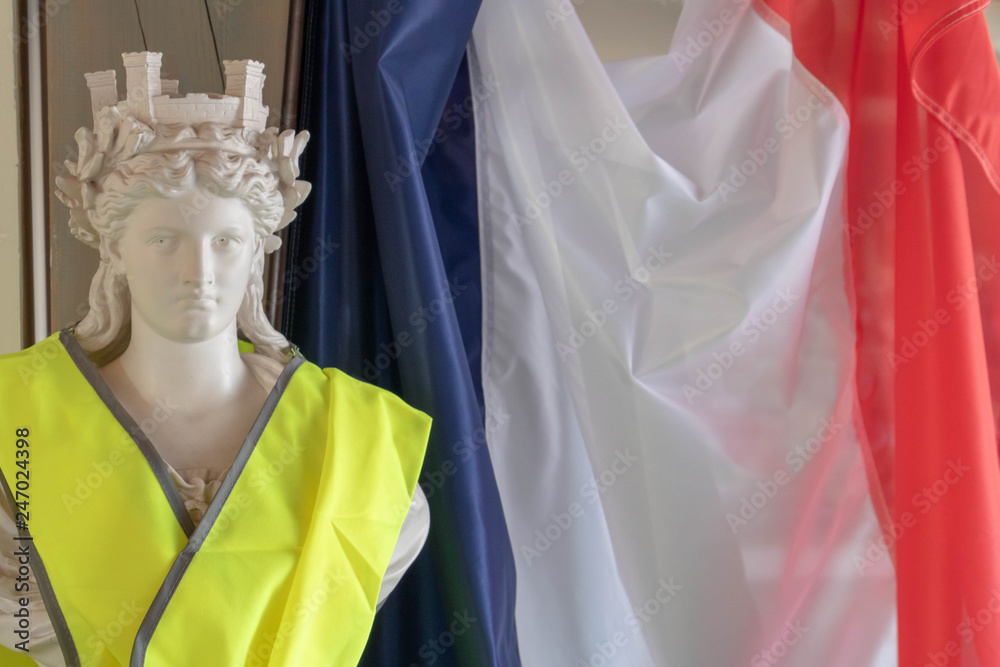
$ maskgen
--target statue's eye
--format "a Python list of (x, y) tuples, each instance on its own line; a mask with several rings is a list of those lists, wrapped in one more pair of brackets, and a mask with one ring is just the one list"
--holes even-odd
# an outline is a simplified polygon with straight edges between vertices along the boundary
[(157, 236), (150, 239), (148, 245), (158, 249), (166, 250), (175, 247), (176, 241), (175, 237), (169, 235), (164, 236)]

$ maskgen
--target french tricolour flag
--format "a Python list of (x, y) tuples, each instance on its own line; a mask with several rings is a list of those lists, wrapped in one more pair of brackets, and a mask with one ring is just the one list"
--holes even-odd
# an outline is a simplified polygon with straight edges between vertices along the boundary
[(484, 0), (469, 50), (472, 82), (492, 82), (475, 107), (483, 289), (483, 381), (487, 412), (511, 417), (487, 436), (516, 564), (518, 644), (525, 665), (730, 666), (1000, 666), (1000, 467), (997, 455), (997, 417), (1000, 409), (1000, 75), (982, 14), (988, 0), (706, 0), (686, 3), (669, 55), (602, 64), (566, 0)]

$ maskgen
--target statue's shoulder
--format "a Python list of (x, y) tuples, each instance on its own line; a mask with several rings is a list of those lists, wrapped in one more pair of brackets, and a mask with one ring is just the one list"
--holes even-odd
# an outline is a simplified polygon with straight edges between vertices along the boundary
[(0, 354), (0, 382), (5, 383), (13, 379), (19, 382), (25, 382), (50, 368), (53, 362), (66, 356), (66, 348), (60, 340), (60, 332), (57, 332), (38, 342), (19, 351), (10, 353)]
[[(321, 367), (302, 356), (302, 360), (294, 375), (304, 398), (311, 395), (316, 401), (324, 402), (327, 409), (338, 413), (340, 419), (350, 418), (361, 423), (374, 421), (415, 424), (421, 428), (430, 422), (429, 416), (411, 405), (393, 392), (353, 376), (336, 367)], [(252, 351), (252, 346), (240, 346), (245, 359), (262, 367), (254, 372), (268, 371), (273, 374), (279, 372), (278, 363), (271, 359), (259, 359)], [(279, 376), (276, 381), (281, 381)]]
[(65, 349), (60, 340), (60, 336), (62, 332), (58, 331), (37, 342), (18, 351), (0, 354), (0, 361), (8, 361), (28, 357), (42, 355), (43, 357), (47, 351), (50, 356), (54, 356)]
[[(330, 406), (337, 420), (346, 420), (359, 425), (365, 432), (394, 433), (406, 433), (402, 440), (407, 441), (414, 435), (425, 442), (433, 419), (429, 415), (391, 391), (353, 376), (335, 367), (320, 369), (329, 383)], [(423, 444), (418, 448), (423, 452)]]
[(342, 398), (358, 405), (390, 412), (414, 412), (423, 415), (425, 414), (412, 406), (399, 396), (391, 391), (355, 377), (335, 367), (318, 369), (325, 375), (333, 393), (340, 392)]

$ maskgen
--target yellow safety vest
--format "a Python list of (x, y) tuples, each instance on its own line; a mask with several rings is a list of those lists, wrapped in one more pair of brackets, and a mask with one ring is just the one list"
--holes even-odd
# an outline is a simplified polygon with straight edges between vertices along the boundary
[(412, 499), (426, 448), (432, 419), (393, 394), (332, 368), (322, 369), (304, 359), (298, 350), (284, 369), (201, 522), (195, 527), (163, 462), (146, 435), (171, 408), (165, 400), (151, 422), (138, 426), (115, 398), (69, 328), (19, 353), (0, 356), (0, 480), (18, 517), (23, 558), (35, 576), (68, 665), (111, 667), (343, 666), (357, 664), (370, 632), (380, 586)]

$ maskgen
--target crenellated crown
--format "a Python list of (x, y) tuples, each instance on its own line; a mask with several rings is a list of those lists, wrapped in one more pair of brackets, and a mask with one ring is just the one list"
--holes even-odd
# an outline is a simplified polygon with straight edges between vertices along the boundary
[(100, 111), (106, 107), (115, 106), (123, 116), (131, 116), (148, 125), (159, 123), (194, 123), (213, 122), (264, 131), (270, 109), (261, 102), (265, 76), (263, 63), (252, 60), (224, 60), (226, 83), (225, 94), (203, 93), (178, 94), (178, 80), (161, 80), (160, 75), (162, 53), (143, 51), (122, 54), (126, 75), (126, 98), (119, 101), (116, 70), (108, 70), (84, 74), (91, 93), (92, 107), (96, 128)]
[[(226, 91), (224, 95), (201, 93), (178, 94), (178, 81), (160, 79), (161, 52), (122, 53), (126, 71), (127, 99), (119, 101), (115, 69), (85, 74), (91, 94), (94, 128), (79, 127), (75, 135), (79, 152), (75, 161), (65, 161), (66, 173), (57, 175), (55, 195), (70, 209), (70, 230), (77, 238), (95, 248), (100, 248), (100, 241), (91, 219), (105, 177), (127, 161), (140, 154), (180, 151), (197, 151), (245, 155), (266, 166), (275, 175), (285, 210), (273, 231), (281, 230), (296, 217), (296, 209), (312, 190), (309, 183), (299, 179), (299, 158), (309, 138), (309, 132), (266, 127), (269, 108), (262, 104), (263, 64), (255, 60), (225, 61)], [(280, 246), (280, 238), (273, 234), (264, 243), (265, 252), (271, 252)]]

